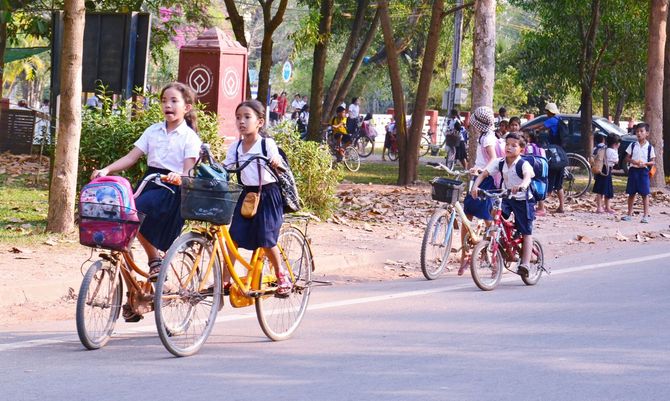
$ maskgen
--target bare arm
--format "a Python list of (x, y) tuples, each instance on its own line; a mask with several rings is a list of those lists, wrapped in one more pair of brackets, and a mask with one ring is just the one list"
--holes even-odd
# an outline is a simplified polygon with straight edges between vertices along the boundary
[(99, 176), (105, 176), (111, 173), (120, 171), (125, 170), (133, 166), (144, 154), (139, 148), (135, 147), (124, 156), (111, 164), (110, 165), (99, 170), (94, 170), (90, 178), (93, 179)]

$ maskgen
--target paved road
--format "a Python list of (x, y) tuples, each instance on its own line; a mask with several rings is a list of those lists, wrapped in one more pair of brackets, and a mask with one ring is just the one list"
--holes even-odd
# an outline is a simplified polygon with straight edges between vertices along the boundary
[(229, 318), (216, 327), (206, 346), (193, 358), (174, 358), (164, 350), (150, 321), (136, 325), (119, 323), (119, 332), (102, 351), (84, 351), (74, 333), (74, 322), (27, 328), (25, 332), (0, 333), (0, 387), (4, 400), (123, 400), (152, 399), (309, 400), (665, 400), (670, 389), (670, 330), (667, 264), (669, 253), (663, 243), (645, 246), (645, 257), (618, 250), (611, 251), (607, 263), (590, 256), (562, 263), (536, 287), (525, 287), (515, 275), (506, 275), (503, 284), (493, 292), (479, 292), (470, 279), (450, 277), (434, 281), (412, 280), (321, 288), (316, 289), (303, 325), (292, 340), (276, 343), (268, 342), (259, 328), (252, 309), (223, 309)]

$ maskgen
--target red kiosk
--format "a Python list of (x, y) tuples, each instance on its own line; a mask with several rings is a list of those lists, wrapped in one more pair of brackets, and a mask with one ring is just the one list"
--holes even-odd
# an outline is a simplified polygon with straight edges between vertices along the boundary
[(245, 99), (245, 90), (247, 83), (247, 49), (218, 28), (212, 28), (207, 30), (194, 40), (189, 42), (180, 49), (179, 61), (178, 80), (187, 84), (195, 91), (198, 100), (206, 105), (206, 109), (218, 115), (219, 129), (219, 134), (229, 141), (237, 138), (237, 131), (235, 125), (235, 109), (238, 104)]

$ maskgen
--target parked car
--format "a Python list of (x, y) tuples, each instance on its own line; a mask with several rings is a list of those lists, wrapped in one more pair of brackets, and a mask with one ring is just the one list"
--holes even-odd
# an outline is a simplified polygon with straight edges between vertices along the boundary
[[(592, 116), (592, 131), (594, 136), (600, 133), (607, 135), (611, 133), (619, 136), (621, 140), (621, 144), (619, 148), (619, 164), (614, 168), (623, 170), (627, 173), (628, 167), (623, 161), (626, 155), (625, 151), (629, 145), (637, 140), (636, 136), (629, 134), (623, 129), (603, 117)], [(568, 123), (569, 131), (569, 136), (566, 148), (566, 152), (577, 153), (587, 158), (590, 155), (582, 149), (581, 138), (581, 116), (578, 114), (559, 114), (558, 116), (564, 121)], [(546, 115), (542, 115), (526, 122), (521, 127), (522, 131), (536, 130), (540, 131), (544, 129), (543, 124), (548, 117)], [(540, 135), (541, 140), (546, 140), (546, 133)]]

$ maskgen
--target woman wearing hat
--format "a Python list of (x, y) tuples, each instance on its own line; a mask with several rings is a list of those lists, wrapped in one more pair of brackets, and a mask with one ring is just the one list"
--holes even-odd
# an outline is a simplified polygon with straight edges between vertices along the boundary
[[(548, 117), (544, 122), (544, 126), (548, 131), (549, 134), (548, 139), (549, 144), (559, 146), (563, 146), (559, 133), (559, 125), (560, 121), (557, 115), (560, 113), (556, 103), (550, 102), (545, 107), (546, 113)], [(564, 213), (564, 206), (563, 175), (563, 170), (551, 170), (550, 168), (548, 176), (548, 191), (547, 195), (556, 192), (559, 202), (559, 206), (556, 210), (556, 213)], [(544, 202), (538, 203), (538, 211), (540, 216), (545, 213)]]
[[(496, 158), (495, 147), (497, 140), (494, 127), (495, 119), (493, 111), (490, 107), (482, 106), (475, 109), (470, 119), (470, 127), (472, 138), (477, 140), (477, 149), (474, 167), (470, 169), (470, 173), (477, 176), (487, 165), (492, 160)], [(492, 207), (492, 199), (483, 200), (475, 199), (468, 193), (465, 198), (464, 203), (464, 210), (468, 218), (476, 217), (485, 220), (488, 226), (493, 219), (490, 212)], [(469, 266), (469, 259), (465, 253), (465, 249), (463, 246), (462, 251), (461, 265), (458, 271), (458, 275), (462, 275)], [(482, 181), (479, 187), (486, 190), (495, 188), (494, 178), (489, 176)], [(461, 230), (462, 241), (464, 240), (465, 230)]]

